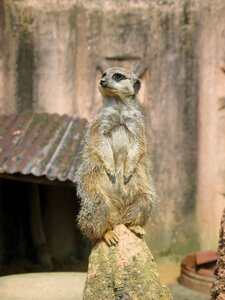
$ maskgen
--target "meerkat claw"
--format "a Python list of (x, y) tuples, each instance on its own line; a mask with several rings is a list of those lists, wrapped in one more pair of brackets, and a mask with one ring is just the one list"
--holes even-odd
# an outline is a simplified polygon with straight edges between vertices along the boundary
[(115, 231), (109, 230), (111, 231), (107, 231), (104, 235), (104, 237), (103, 237), (106, 243), (109, 247), (114, 246), (119, 242), (119, 238), (118, 237), (114, 232)]
[(128, 229), (140, 237), (143, 238), (144, 234), (145, 236), (145, 231), (141, 226), (137, 225), (132, 225), (134, 226), (129, 226)]
[(125, 185), (128, 184), (128, 183), (130, 180), (132, 176), (133, 175), (128, 175), (130, 176), (124, 176), (124, 183)]
[(106, 171), (106, 173), (108, 177), (113, 184), (116, 182), (116, 176), (110, 172), (108, 171)]

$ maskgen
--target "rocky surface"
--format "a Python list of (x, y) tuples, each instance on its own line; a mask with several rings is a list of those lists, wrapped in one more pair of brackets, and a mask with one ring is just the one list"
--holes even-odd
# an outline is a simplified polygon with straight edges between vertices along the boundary
[(216, 280), (213, 285), (211, 291), (211, 299), (214, 300), (225, 300), (225, 209), (224, 209), (222, 218), (219, 239), (218, 256), (217, 265), (215, 271), (216, 276)]
[(108, 247), (104, 241), (101, 241), (94, 246), (89, 259), (89, 267), (83, 295), (83, 300), (96, 299), (119, 299), (127, 299), (166, 300), (173, 299), (168, 289), (161, 285), (159, 277), (156, 269), (156, 265), (153, 257), (147, 245), (144, 240), (138, 237), (123, 225), (119, 225), (114, 229), (119, 238), (119, 242), (116, 246)]

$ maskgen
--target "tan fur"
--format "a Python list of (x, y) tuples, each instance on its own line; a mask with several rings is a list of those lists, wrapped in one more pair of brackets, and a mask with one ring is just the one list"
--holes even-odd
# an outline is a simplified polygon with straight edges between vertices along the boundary
[[(146, 139), (143, 117), (139, 109), (136, 95), (140, 87), (140, 82), (136, 75), (127, 69), (119, 68), (110, 68), (103, 75), (99, 87), (103, 97), (103, 105), (88, 126), (85, 137), (81, 163), (76, 174), (78, 193), (81, 199), (81, 208), (78, 218), (78, 223), (81, 229), (93, 242), (104, 237), (108, 245), (114, 244), (119, 241), (112, 232), (115, 225), (120, 224), (124, 224), (131, 230), (137, 234), (143, 235), (143, 229), (139, 227), (144, 226), (148, 220), (154, 200), (154, 192), (151, 177), (151, 167), (149, 149)], [(117, 78), (122, 76), (122, 80)]]

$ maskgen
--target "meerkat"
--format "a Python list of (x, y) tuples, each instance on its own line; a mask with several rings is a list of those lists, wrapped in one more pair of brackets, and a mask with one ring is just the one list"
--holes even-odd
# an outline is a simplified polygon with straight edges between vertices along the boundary
[(82, 232), (91, 239), (94, 244), (99, 240), (103, 238), (108, 246), (116, 245), (119, 241), (118, 237), (113, 230), (116, 225), (123, 224), (135, 234), (141, 237), (145, 234), (143, 226), (147, 223), (154, 200), (154, 192), (151, 174), (151, 163), (149, 149), (145, 134), (144, 118), (140, 110), (137, 95), (141, 85), (140, 79), (131, 71), (123, 68), (115, 67), (106, 70), (103, 74), (99, 82), (99, 89), (103, 98), (103, 104), (87, 127), (84, 140), (81, 163), (76, 173), (76, 178), (78, 195), (81, 199), (81, 207), (78, 216), (78, 224)]

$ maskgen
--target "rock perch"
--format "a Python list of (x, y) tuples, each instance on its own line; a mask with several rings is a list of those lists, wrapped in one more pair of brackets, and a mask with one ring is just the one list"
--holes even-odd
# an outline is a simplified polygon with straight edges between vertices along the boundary
[(145, 241), (134, 234), (123, 225), (118, 225), (114, 230), (119, 238), (119, 242), (116, 246), (108, 247), (103, 240), (97, 243), (92, 250), (89, 260), (89, 267), (83, 295), (83, 300), (117, 300), (121, 299), (128, 300), (170, 300), (172, 297), (167, 287), (161, 285), (159, 277), (157, 273), (156, 266), (154, 259)]

